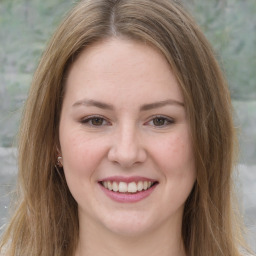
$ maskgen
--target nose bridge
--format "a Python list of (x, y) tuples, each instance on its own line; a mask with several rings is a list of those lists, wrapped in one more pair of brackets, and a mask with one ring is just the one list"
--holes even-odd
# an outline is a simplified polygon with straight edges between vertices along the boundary
[(122, 166), (129, 167), (136, 163), (143, 162), (145, 159), (146, 154), (145, 153), (140, 139), (138, 126), (137, 128), (136, 125), (132, 123), (123, 123), (123, 124), (119, 126), (116, 130), (116, 132), (112, 146), (110, 150), (109, 155), (110, 160), (120, 164)]
[(129, 152), (130, 150), (128, 149), (132, 149), (134, 146), (134, 150), (137, 143), (137, 138), (136, 133), (137, 133), (135, 125), (127, 124), (123, 124), (120, 128), (118, 132), (118, 141), (120, 145), (121, 149), (127, 149)]

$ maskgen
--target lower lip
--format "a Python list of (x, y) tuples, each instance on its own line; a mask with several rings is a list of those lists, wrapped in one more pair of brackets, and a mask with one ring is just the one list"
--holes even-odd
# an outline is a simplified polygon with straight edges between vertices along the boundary
[(113, 200), (117, 202), (124, 203), (133, 203), (138, 202), (146, 198), (153, 192), (157, 185), (155, 185), (150, 188), (146, 190), (140, 191), (136, 193), (122, 193), (111, 191), (99, 184), (100, 187), (107, 196)]

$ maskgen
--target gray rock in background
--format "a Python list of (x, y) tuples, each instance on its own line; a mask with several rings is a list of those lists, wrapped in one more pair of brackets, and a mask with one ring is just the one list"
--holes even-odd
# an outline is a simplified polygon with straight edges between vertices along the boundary
[[(243, 165), (239, 165), (239, 174), (237, 178), (237, 184), (239, 193), (239, 197), (242, 201), (242, 207), (244, 214), (245, 223), (248, 230), (248, 240), (253, 250), (256, 251), (256, 198), (256, 165), (249, 166)], [(5, 229), (5, 225), (8, 221), (8, 214), (10, 202), (11, 194), (15, 187), (16, 181), (17, 170), (16, 161), (16, 149), (12, 148), (0, 148), (0, 209), (0, 234)]]
[(14, 192), (15, 188), (17, 172), (16, 159), (16, 149), (12, 148), (1, 148), (0, 146), (0, 233), (2, 233), (5, 224), (7, 223), (9, 207), (12, 192)]
[(241, 198), (242, 202), (240, 202), (241, 204), (242, 210), (244, 214), (244, 220), (247, 228), (248, 234), (248, 240), (253, 250), (256, 252), (256, 165), (248, 166), (244, 165), (239, 165), (239, 181), (238, 185), (240, 189), (238, 191), (240, 192), (239, 195)]

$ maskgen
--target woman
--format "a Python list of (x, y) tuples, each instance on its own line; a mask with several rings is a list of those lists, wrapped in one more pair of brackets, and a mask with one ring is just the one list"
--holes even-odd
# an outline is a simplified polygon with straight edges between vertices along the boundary
[(231, 203), (232, 191), (231, 175), (235, 158), (235, 139), (228, 88), (209, 44), (193, 20), (176, 1), (164, 0), (83, 0), (72, 10), (56, 32), (42, 58), (34, 77), (22, 120), (19, 145), (19, 202), (16, 212), (1, 243), (9, 255), (135, 255), (187, 255), (194, 256), (241, 255), (244, 245), (237, 216)]

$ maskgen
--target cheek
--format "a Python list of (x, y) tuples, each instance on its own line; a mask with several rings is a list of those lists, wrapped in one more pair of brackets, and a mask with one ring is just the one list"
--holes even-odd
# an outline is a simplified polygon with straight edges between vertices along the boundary
[[(86, 137), (83, 132), (79, 131), (74, 132), (69, 132), (66, 136), (60, 137), (62, 155), (63, 157), (63, 162), (65, 173), (70, 173), (74, 176), (75, 175), (84, 176), (91, 175), (97, 167), (104, 154), (104, 146), (99, 147), (99, 139), (94, 139)], [(101, 144), (104, 144), (104, 141), (101, 140)]]
[(162, 168), (163, 174), (166, 180), (166, 190), (169, 195), (173, 194), (170, 198), (170, 204), (176, 205), (180, 206), (184, 204), (192, 189), (196, 178), (196, 174), (193, 154), (191, 142), (187, 134), (182, 136), (175, 136), (166, 141), (165, 152), (161, 161), (163, 163)]
[(181, 201), (186, 199), (192, 188), (196, 178), (196, 174), (193, 154), (191, 142), (188, 132), (184, 129), (176, 133), (170, 134), (163, 140), (161, 140), (155, 143), (154, 152), (155, 157), (154, 160), (157, 167), (163, 176), (165, 181), (167, 185), (167, 191), (174, 195), (175, 200)]
[(175, 170), (179, 171), (180, 174), (182, 170), (184, 170), (189, 169), (194, 166), (194, 157), (193, 155), (191, 141), (189, 137), (186, 133), (181, 133), (183, 134), (173, 134), (164, 139), (164, 140), (154, 144), (155, 146), (155, 154), (157, 157), (157, 162), (162, 165), (164, 170), (171, 170), (175, 171)]
[(81, 199), (86, 200), (89, 190), (90, 192), (95, 181), (95, 177), (98, 168), (104, 155), (103, 151), (103, 147), (99, 147), (99, 143), (95, 143), (95, 140), (89, 139), (82, 135), (78, 135), (80, 134), (75, 132), (76, 136), (72, 136), (71, 132), (69, 135), (65, 137), (65, 139), (61, 141), (61, 147), (63, 159), (63, 166), (66, 179), (69, 188), (71, 193), (75, 199), (79, 203)]

